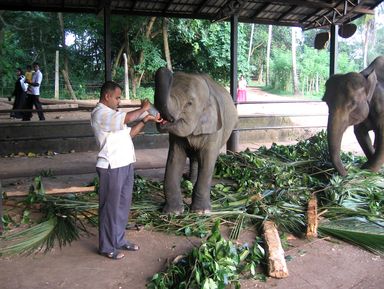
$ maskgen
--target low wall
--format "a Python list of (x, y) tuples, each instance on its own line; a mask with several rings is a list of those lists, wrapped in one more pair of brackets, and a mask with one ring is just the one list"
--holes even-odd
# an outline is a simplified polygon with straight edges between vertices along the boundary
[[(72, 151), (80, 152), (97, 150), (95, 141), (89, 120), (80, 120), (76, 121), (48, 121), (14, 122), (0, 123), (0, 155), (16, 154), (22, 152), (44, 153), (50, 151), (61, 153), (66, 153)], [(269, 129), (261, 130), (247, 130), (251, 128), (282, 126), (289, 126), (293, 124), (289, 117), (275, 117), (265, 116), (267, 117), (248, 118), (240, 118), (237, 128), (240, 130), (239, 137), (239, 143), (273, 142), (293, 140), (303, 133), (303, 130), (296, 130), (285, 129), (273, 130)], [(161, 148), (168, 147), (168, 134), (159, 134), (154, 124), (150, 123), (145, 128), (142, 134), (135, 137), (133, 141), (136, 149), (142, 149)]]

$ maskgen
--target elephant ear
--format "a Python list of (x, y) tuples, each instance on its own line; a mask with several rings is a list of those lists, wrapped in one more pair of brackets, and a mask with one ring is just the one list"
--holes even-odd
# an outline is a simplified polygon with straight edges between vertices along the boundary
[(214, 90), (209, 80), (205, 80), (208, 86), (208, 90), (209, 96), (206, 103), (201, 105), (203, 110), (200, 116), (199, 121), (192, 135), (210, 134), (214, 133), (221, 129), (222, 125), (222, 118), (221, 113), (222, 109), (219, 103), (215, 97)]
[(375, 70), (374, 70), (368, 75), (367, 79), (367, 83), (365, 88), (365, 90), (366, 88), (367, 98), (368, 104), (371, 100), (376, 87), (377, 83), (377, 76), (375, 72)]

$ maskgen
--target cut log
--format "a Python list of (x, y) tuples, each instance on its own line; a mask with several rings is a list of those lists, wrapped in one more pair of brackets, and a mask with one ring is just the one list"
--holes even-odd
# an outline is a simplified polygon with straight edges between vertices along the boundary
[[(58, 194), (77, 193), (83, 193), (92, 192), (96, 189), (95, 188), (94, 186), (91, 186), (87, 187), (75, 187), (59, 188), (55, 188), (49, 189), (45, 191), (45, 194), (50, 195)], [(5, 193), (7, 197), (24, 197), (28, 195), (28, 191), (6, 191)]]
[(317, 199), (315, 195), (313, 195), (311, 199), (310, 199), (308, 203), (307, 214), (307, 228), (306, 237), (309, 239), (313, 238), (317, 238), (318, 234), (317, 235), (318, 223), (317, 204)]
[(268, 261), (268, 276), (281, 279), (289, 276), (288, 269), (286, 263), (283, 249), (281, 243), (278, 231), (274, 222), (272, 221), (265, 221), (263, 224), (264, 238), (265, 242)]

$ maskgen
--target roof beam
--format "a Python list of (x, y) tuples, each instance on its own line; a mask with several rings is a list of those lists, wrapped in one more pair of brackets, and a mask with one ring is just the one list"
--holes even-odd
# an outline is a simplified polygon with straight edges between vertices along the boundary
[(214, 22), (226, 20), (227, 19), (234, 15), (238, 14), (239, 12), (243, 7), (246, 3), (246, 1), (244, 0), (229, 0), (223, 5), (221, 10), (219, 11), (215, 20), (214, 21)]
[(254, 11), (253, 15), (250, 16), (251, 19), (257, 18), (259, 14), (265, 10), (270, 4), (271, 3), (266, 2), (268, 3), (264, 3), (259, 9), (255, 10), (255, 13)]
[(173, 1), (174, 0), (169, 0), (167, 4), (166, 3), (164, 10), (163, 8), (163, 13), (166, 13), (169, 8), (171, 5)]
[[(374, 13), (374, 10), (363, 8), (359, 5), (363, 5), (365, 1), (361, 0), (357, 5), (353, 3), (352, 4), (350, 0), (340, 1), (336, 4), (334, 8), (338, 11), (339, 16), (338, 18), (334, 10), (332, 22), (327, 16), (329, 11), (323, 13), (313, 20), (311, 24), (305, 26), (304, 29), (315, 28), (324, 28), (329, 26), (329, 24), (333, 24), (337, 25), (342, 23), (349, 19), (353, 19), (354, 13), (359, 14), (369, 14)], [(347, 4), (355, 5), (349, 9)], [(341, 16), (339, 10), (344, 10)], [(368, 13), (360, 12), (364, 11)]]
[(295, 5), (292, 6), (292, 7), (285, 12), (279, 17), (278, 16), (277, 21), (279, 21), (289, 14), (298, 7)]
[(202, 0), (198, 5), (197, 9), (193, 12), (193, 14), (197, 14), (201, 13), (203, 9), (206, 5), (208, 1), (206, 0)]

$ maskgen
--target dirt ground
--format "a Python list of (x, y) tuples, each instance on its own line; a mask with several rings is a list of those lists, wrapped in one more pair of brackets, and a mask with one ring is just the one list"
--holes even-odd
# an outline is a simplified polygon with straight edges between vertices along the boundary
[[(152, 231), (148, 229), (126, 231), (128, 238), (142, 247), (139, 252), (128, 252), (123, 260), (116, 261), (108, 259), (97, 254), (97, 230), (90, 228), (93, 234), (82, 238), (61, 249), (57, 247), (47, 254), (38, 253), (27, 256), (4, 257), (0, 259), (0, 288), (9, 289), (57, 289), (61, 288), (100, 289), (142, 289), (154, 273), (164, 270), (167, 264), (180, 254), (184, 254), (200, 243), (201, 239), (174, 236)], [(265, 282), (250, 280), (242, 280), (242, 288), (334, 289), (338, 288), (353, 289), (377, 289), (384, 288), (384, 259), (354, 246), (331, 239), (317, 239), (311, 242), (293, 238), (288, 241), (289, 245), (285, 250), (288, 260), (289, 278), (279, 280), (270, 278)], [(25, 190), (32, 181), (31, 177), (12, 177), (6, 173), (28, 172), (43, 167), (56, 168), (57, 175), (46, 182), (46, 187), (75, 186), (85, 185), (91, 181), (95, 175), (94, 170), (94, 162), (97, 152), (86, 152), (48, 157), (44, 156), (32, 159), (24, 157), (16, 158), (1, 158), (0, 178), (5, 190)], [(162, 150), (137, 152), (137, 174), (156, 179), (163, 179), (166, 151)], [(48, 120), (62, 119), (89, 119), (89, 112), (51, 113), (46, 116)], [(318, 104), (304, 107), (296, 104), (295, 109), (304, 111), (309, 114), (321, 114), (327, 112), (326, 107)], [(353, 137), (348, 132), (343, 140), (343, 148), (355, 152), (362, 153)], [(272, 108), (263, 104), (262, 112), (281, 114), (289, 109), (285, 106)], [(256, 91), (250, 95), (250, 100), (273, 99), (275, 96)], [(239, 105), (239, 114), (260, 113), (254, 106)], [(240, 238), (240, 242), (252, 242), (255, 238), (255, 231), (245, 231)], [(325, 118), (316, 116), (302, 121), (306, 123), (315, 121), (324, 122)], [(256, 149), (260, 144), (256, 142), (241, 146)], [(0, 121), (16, 121), (1, 115)], [(73, 174), (67, 173), (72, 169)]]

